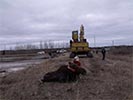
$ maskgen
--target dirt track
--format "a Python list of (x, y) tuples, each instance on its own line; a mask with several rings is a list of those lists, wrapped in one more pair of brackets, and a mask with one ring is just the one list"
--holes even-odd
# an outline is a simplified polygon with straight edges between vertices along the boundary
[(12, 74), (2, 78), (0, 81), (0, 95), (2, 95), (1, 99), (8, 100), (131, 100), (131, 97), (129, 98), (130, 94), (131, 96), (132, 87), (132, 59), (132, 55), (108, 55), (105, 61), (101, 61), (101, 56), (100, 54), (96, 55), (95, 53), (94, 58), (91, 59), (87, 58), (80, 58), (82, 65), (87, 71), (87, 75), (85, 76), (81, 76), (80, 80), (76, 82), (72, 83), (48, 83), (40, 84), (38, 81), (39, 78), (43, 76), (46, 72), (52, 71), (57, 69), (60, 65), (72, 60), (69, 58), (67, 53), (66, 56), (64, 56), (57, 58), (52, 59), (47, 61), (43, 63), (39, 66), (31, 67), (26, 70), (21, 71), (16, 73), (12, 73)]

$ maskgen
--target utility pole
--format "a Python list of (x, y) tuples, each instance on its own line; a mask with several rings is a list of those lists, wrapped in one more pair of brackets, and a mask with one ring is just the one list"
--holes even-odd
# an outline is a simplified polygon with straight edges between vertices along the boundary
[(112, 46), (114, 46), (114, 40), (112, 40)]
[(96, 47), (96, 39), (94, 34), (94, 47)]
[(42, 42), (41, 40), (40, 43), (40, 49), (43, 49)]
[(4, 44), (4, 50), (6, 50), (6, 44)]

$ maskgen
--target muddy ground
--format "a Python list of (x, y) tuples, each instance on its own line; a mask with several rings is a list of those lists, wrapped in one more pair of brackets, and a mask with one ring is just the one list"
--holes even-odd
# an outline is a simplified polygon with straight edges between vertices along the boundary
[(67, 53), (63, 56), (61, 56), (57, 58), (53, 58), (46, 61), (45, 61), (37, 66), (32, 66), (27, 68), (27, 69), (15, 72), (8, 75), (4, 77), (0, 78), (0, 100), (133, 100), (132, 93), (132, 80), (133, 56), (132, 52), (128, 54), (119, 54), (107, 53), (107, 57), (106, 57), (105, 61), (101, 60), (101, 53), (97, 54), (96, 55), (95, 53), (93, 58), (89, 58), (83, 57), (80, 58), (82, 66), (87, 70), (87, 75), (83, 76), (80, 76), (80, 78), (78, 81), (70, 83), (61, 83), (55, 82), (40, 84), (38, 80), (47, 72), (56, 70), (59, 66), (63, 64), (67, 64), (67, 62), (73, 60), (69, 58), (69, 53)]
[(8, 62), (0, 62), (0, 77), (2, 73), (3, 74), (6, 73), (4, 74), (11, 72), (21, 70), (26, 68), (30, 66), (37, 65), (44, 61), (44, 59), (40, 59), (36, 60), (24, 60), (20, 61)]

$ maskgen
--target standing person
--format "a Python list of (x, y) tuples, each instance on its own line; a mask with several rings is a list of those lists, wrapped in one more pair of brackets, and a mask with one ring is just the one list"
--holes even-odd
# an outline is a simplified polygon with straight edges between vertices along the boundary
[(96, 50), (96, 54), (98, 54), (98, 50)]
[(105, 48), (102, 48), (102, 52), (101, 50), (103, 57), (102, 55), (102, 60), (105, 60), (105, 56), (106, 52)]
[(52, 53), (51, 52), (47, 53), (49, 54), (50, 58), (52, 58)]
[(5, 55), (5, 50), (3, 50), (2, 53), (2, 55)]

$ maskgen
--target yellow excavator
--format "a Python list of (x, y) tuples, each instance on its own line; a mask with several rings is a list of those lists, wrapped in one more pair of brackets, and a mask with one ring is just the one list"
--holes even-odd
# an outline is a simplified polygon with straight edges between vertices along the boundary
[(72, 40), (70, 40), (70, 49), (71, 53), (70, 54), (70, 58), (73, 58), (77, 55), (88, 55), (86, 56), (92, 58), (93, 56), (91, 53), (91, 49), (89, 48), (89, 44), (85, 38), (84, 37), (84, 26), (82, 25), (81, 24), (79, 36), (78, 35), (78, 30), (74, 31), (72, 31)]

